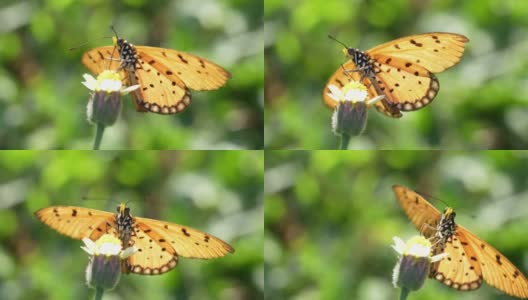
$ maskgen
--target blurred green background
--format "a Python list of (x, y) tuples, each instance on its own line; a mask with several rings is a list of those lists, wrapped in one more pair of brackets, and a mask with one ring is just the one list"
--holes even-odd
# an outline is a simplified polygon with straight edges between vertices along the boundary
[(105, 294), (104, 299), (264, 299), (263, 238), (263, 151), (140, 151), (106, 151), (97, 153), (84, 151), (39, 152), (1, 151), (0, 156), (0, 263), (0, 299), (11, 300), (18, 299), (93, 299), (93, 291), (86, 286), (84, 273), (89, 256), (80, 249), (82, 242), (61, 235), (37, 220), (33, 214), (38, 209), (54, 205), (74, 205), (114, 212), (119, 202), (128, 202), (133, 216), (148, 217), (185, 225), (210, 233), (226, 241), (235, 248), (235, 253), (214, 260), (197, 260), (181, 258), (177, 267), (164, 275), (154, 276), (127, 275), (122, 277), (116, 289)]
[[(399, 290), (392, 287), (392, 271), (397, 261), (397, 254), (391, 247), (395, 235), (405, 240), (419, 234), (397, 202), (391, 188), (395, 184), (401, 184), (431, 197), (426, 197), (438, 209), (443, 210), (446, 204), (455, 208), (457, 215), (456, 221), (496, 248), (512, 261), (524, 274), (528, 274), (528, 193), (526, 171), (528, 167), (528, 152), (498, 151), (465, 152), (427, 151), (357, 151), (351, 152), (325, 151), (275, 151), (266, 153), (265, 172), (265, 279), (266, 298), (278, 300), (345, 299), (379, 300), (398, 299)], [(462, 299), (469, 300), (514, 299), (485, 284), (477, 291), (461, 292), (449, 288), (432, 279), (426, 281), (422, 289), (410, 295), (409, 300), (439, 300)]]
[[(175, 49), (198, 55), (215, 62), (229, 71), (233, 75), (225, 86), (216, 91), (193, 92), (193, 103), (183, 112), (169, 116), (136, 112), (129, 95), (124, 98), (123, 112), (117, 124), (107, 129), (100, 149), (263, 149), (263, 83), (264, 77), (262, 5), (254, 5), (254, 1), (195, 1), (191, 0), (171, 1), (128, 0), (122, 1), (84, 0), (80, 1), (64, 0), (42, 1), (6, 0), (0, 4), (0, 104), (0, 149), (91, 149), (95, 128), (86, 123), (86, 108), (89, 92), (81, 83), (83, 74), (89, 71), (79, 62), (83, 52), (98, 46), (111, 45), (112, 32), (108, 27), (113, 24), (119, 35), (135, 45), (147, 45)], [(69, 47), (78, 47), (84, 43), (88, 44), (74, 51), (69, 51)]]
[(400, 119), (387, 118), (372, 108), (366, 131), (361, 137), (352, 138), (350, 149), (526, 149), (528, 144), (528, 38), (528, 1), (506, 0), (470, 0), (466, 1), (438, 0), (421, 1), (405, 0), (320, 0), (299, 1), (266, 0), (264, 8), (265, 22), (266, 101), (265, 122), (265, 147), (276, 149), (337, 149), (338, 141), (331, 131), (330, 122), (331, 111), (322, 104), (322, 91), (329, 78), (345, 60), (341, 51), (342, 46), (326, 37), (330, 33), (349, 46), (365, 50), (403, 36), (434, 31), (443, 31), (463, 34), (470, 39), (460, 63), (437, 76), (440, 82), (440, 91), (433, 103), (421, 110), (407, 113)]

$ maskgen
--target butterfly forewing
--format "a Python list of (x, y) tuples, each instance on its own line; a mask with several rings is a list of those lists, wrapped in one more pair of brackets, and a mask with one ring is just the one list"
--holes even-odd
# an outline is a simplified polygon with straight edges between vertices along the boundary
[(207, 259), (221, 257), (229, 253), (233, 253), (234, 249), (229, 245), (220, 239), (212, 235), (186, 226), (145, 218), (135, 218), (137, 224), (141, 224), (143, 226), (147, 226), (154, 232), (163, 233), (162, 236), (174, 249), (179, 256), (191, 258)]
[(398, 58), (405, 61), (413, 65), (418, 65), (432, 72), (436, 73), (441, 72), (459, 62), (464, 52), (465, 45), (469, 40), (463, 35), (451, 33), (434, 32), (430, 33), (409, 36), (397, 39), (380, 45), (366, 51), (372, 59), (380, 63), (385, 63), (388, 58)]
[(81, 239), (87, 237), (93, 240), (95, 240), (105, 233), (114, 233), (115, 223), (114, 214), (108, 212), (80, 207), (70, 206), (54, 206), (38, 210), (35, 214), (40, 221), (62, 234), (75, 239)]
[(80, 61), (94, 74), (99, 74), (105, 70), (118, 70), (120, 66), (120, 61), (121, 61), (118, 50), (112, 46), (105, 46), (92, 49), (84, 53)]
[(395, 185), (392, 187), (397, 199), (409, 218), (419, 231), (426, 237), (433, 237), (441, 217), (441, 213), (421, 196), (417, 193), (401, 185)]
[(229, 72), (216, 64), (198, 56), (175, 50), (144, 46), (138, 46), (137, 49), (140, 55), (146, 53), (163, 67), (158, 70), (172, 73), (172, 75), (180, 77), (187, 87), (193, 90), (209, 90), (216, 89), (224, 85), (231, 76)]

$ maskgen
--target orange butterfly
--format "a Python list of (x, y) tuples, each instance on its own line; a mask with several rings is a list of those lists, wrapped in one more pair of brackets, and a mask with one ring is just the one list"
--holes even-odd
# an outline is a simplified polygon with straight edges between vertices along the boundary
[(378, 46), (364, 52), (357, 49), (346, 47), (343, 51), (350, 59), (335, 72), (327, 83), (323, 92), (324, 103), (334, 110), (338, 103), (328, 96), (330, 92), (328, 85), (334, 85), (341, 89), (350, 80), (359, 81), (368, 87), (369, 98), (384, 95), (384, 99), (376, 103), (377, 110), (389, 116), (397, 118), (402, 116), (401, 111), (411, 111), (420, 109), (432, 102), (439, 90), (439, 81), (433, 73), (439, 73), (458, 63), (464, 51), (465, 43), (469, 41), (465, 36), (457, 34), (435, 32), (409, 36), (391, 41)]
[(35, 214), (40, 221), (54, 229), (60, 233), (75, 239), (82, 239), (87, 237), (94, 241), (106, 233), (118, 237), (122, 242), (124, 248), (134, 246), (139, 250), (127, 259), (123, 273), (134, 273), (146, 275), (155, 275), (164, 273), (176, 267), (179, 256), (189, 258), (210, 259), (224, 256), (228, 253), (233, 253), (234, 249), (225, 242), (214, 236), (186, 226), (146, 218), (134, 217), (130, 216), (130, 209), (122, 203), (117, 209), (117, 215), (108, 212), (80, 207), (70, 206), (52, 206), (39, 210)]
[(184, 110), (191, 102), (190, 90), (213, 90), (223, 86), (231, 76), (229, 72), (214, 63), (195, 55), (170, 49), (142, 46), (136, 46), (119, 37), (113, 37), (113, 46), (105, 46), (92, 49), (83, 54), (82, 62), (91, 72), (98, 74), (107, 69), (123, 71), (128, 85), (140, 84), (140, 88), (134, 91), (132, 95), (137, 110), (143, 112), (148, 111), (161, 114), (173, 114)]
[(456, 224), (454, 220), (456, 214), (449, 206), (442, 214), (420, 195), (404, 186), (394, 185), (393, 190), (400, 204), (410, 219), (425, 237), (433, 239), (434, 254), (449, 253), (447, 257), (432, 265), (430, 276), (452, 288), (464, 291), (478, 289), (484, 281), (509, 295), (521, 298), (528, 298), (528, 280), (504, 255), (460, 225)]

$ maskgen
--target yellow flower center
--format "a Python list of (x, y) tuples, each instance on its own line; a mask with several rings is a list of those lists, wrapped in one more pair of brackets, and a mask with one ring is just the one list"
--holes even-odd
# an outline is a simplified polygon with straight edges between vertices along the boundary
[(351, 90), (366, 91), (367, 89), (364, 85), (359, 82), (355, 81), (351, 81), (345, 85), (342, 90), (344, 95), (345, 94)]
[(407, 241), (403, 253), (406, 254), (416, 256), (427, 257), (430, 255), (431, 249), (431, 243), (429, 240), (422, 236), (415, 236)]
[(112, 70), (104, 70), (104, 71), (100, 73), (97, 77), (98, 82), (99, 81), (104, 80), (112, 80), (121, 81), (121, 77), (120, 74)]

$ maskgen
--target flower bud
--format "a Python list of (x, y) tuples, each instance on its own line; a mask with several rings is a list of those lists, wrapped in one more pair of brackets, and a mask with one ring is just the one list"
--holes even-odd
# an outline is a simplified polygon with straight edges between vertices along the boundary
[(366, 127), (367, 118), (368, 116), (367, 111), (367, 107), (365, 102), (353, 102), (348, 101), (344, 102), (340, 102), (336, 108), (332, 116), (332, 128), (335, 134), (339, 135), (346, 134), (352, 136), (356, 136), (361, 135)]

